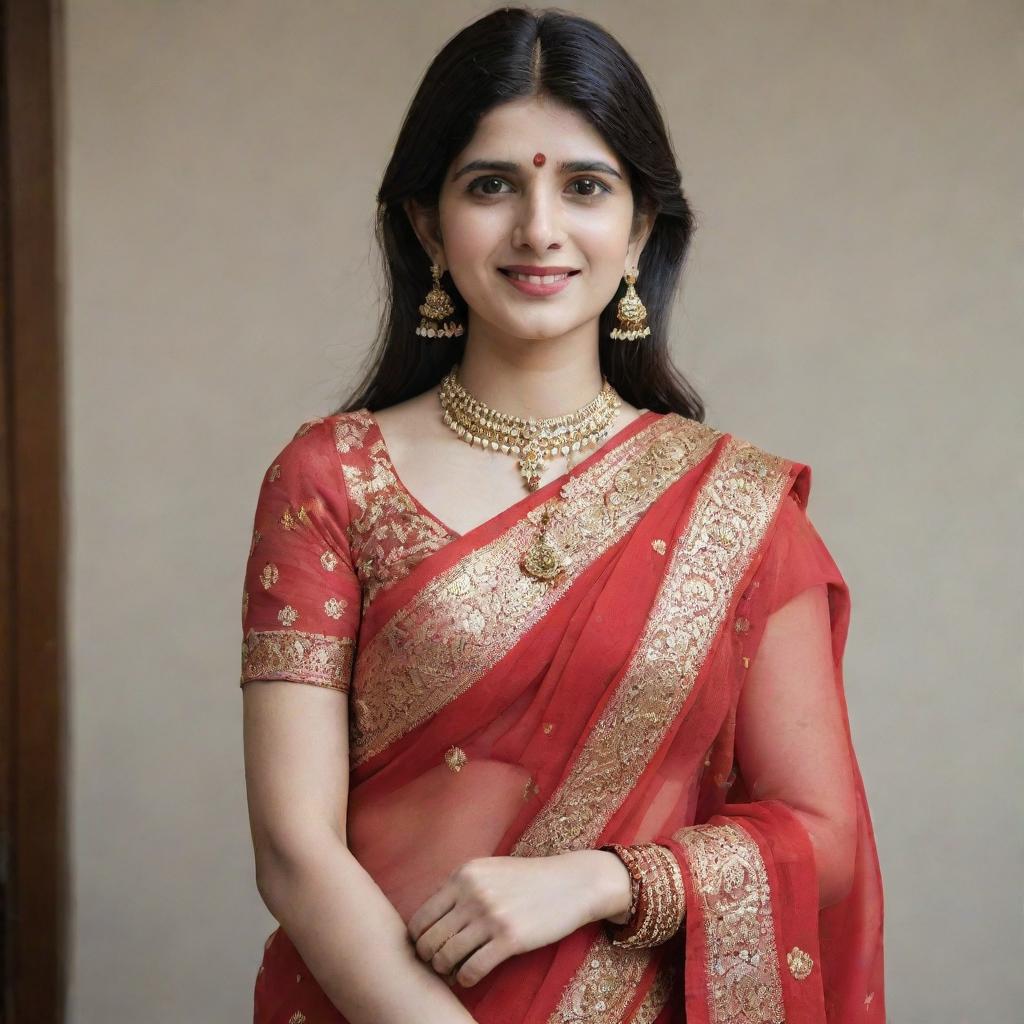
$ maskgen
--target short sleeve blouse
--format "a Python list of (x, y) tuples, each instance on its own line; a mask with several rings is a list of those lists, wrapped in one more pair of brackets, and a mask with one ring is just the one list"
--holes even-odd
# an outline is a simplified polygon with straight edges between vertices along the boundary
[(777, 524), (755, 578), (759, 581), (760, 599), (765, 617), (783, 606), (805, 589), (823, 583), (844, 583), (839, 569), (808, 515), (799, 495), (791, 488), (782, 503)]
[(361, 586), (353, 566), (348, 535), (349, 508), (339, 456), (329, 419), (315, 419), (303, 424), (273, 460), (263, 477), (256, 506), (251, 545), (245, 569), (242, 602), (242, 642), (240, 686), (250, 681), (278, 679), (349, 691), (361, 612)]
[(749, 667), (755, 657), (768, 618), (804, 590), (817, 585), (829, 585), (829, 600), (834, 613), (841, 613), (839, 603), (848, 609), (848, 593), (845, 581), (833, 557), (808, 516), (801, 493), (794, 486), (784, 497), (761, 561), (755, 568), (750, 583), (744, 591), (736, 610), (735, 628), (744, 667)]

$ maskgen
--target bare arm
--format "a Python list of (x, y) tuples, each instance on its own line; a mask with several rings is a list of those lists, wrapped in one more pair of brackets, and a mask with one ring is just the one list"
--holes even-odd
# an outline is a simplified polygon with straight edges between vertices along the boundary
[(348, 707), (346, 693), (308, 684), (275, 680), (247, 682), (243, 689), (245, 773), (258, 889), (271, 914), (278, 920), (328, 998), (352, 1024), (406, 1024), (411, 1020), (432, 1024), (465, 1024), (474, 1020), (440, 975), (418, 958), (401, 916), (347, 847), (346, 826), (348, 783)]

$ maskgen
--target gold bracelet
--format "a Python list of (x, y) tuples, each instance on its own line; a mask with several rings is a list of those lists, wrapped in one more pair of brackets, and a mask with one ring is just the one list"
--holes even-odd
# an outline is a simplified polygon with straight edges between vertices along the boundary
[(685, 891), (680, 868), (671, 850), (655, 842), (629, 845), (611, 844), (601, 847), (617, 854), (628, 869), (631, 879), (631, 893), (637, 893), (631, 900), (630, 917), (621, 925), (605, 921), (612, 944), (622, 948), (634, 948), (654, 946), (668, 940), (678, 931), (685, 916)]

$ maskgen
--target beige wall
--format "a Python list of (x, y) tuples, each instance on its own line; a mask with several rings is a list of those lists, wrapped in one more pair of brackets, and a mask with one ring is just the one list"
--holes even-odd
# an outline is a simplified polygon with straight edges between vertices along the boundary
[[(690, 196), (702, 220), (676, 324), (676, 357), (707, 398), (711, 423), (814, 467), (811, 515), (850, 582), (854, 607), (847, 661), (848, 700), (886, 877), (889, 1014), (894, 1022), (1010, 1022), (1021, 1007), (1021, 460), (1021, 299), (1022, 33), (1021, 2), (662, 2), (570, 4), (609, 26), (646, 68), (669, 122)], [(221, 1022), (249, 1020), (252, 986), (270, 921), (254, 888), (242, 779), (238, 661), (241, 577), (261, 470), (302, 419), (324, 412), (351, 380), (375, 322), (372, 198), (406, 105), (428, 60), (447, 36), (489, 6), (476, 3), (225, 2), (66, 0), (66, 221), (71, 579), (71, 793), (74, 887), (70, 1021)]]

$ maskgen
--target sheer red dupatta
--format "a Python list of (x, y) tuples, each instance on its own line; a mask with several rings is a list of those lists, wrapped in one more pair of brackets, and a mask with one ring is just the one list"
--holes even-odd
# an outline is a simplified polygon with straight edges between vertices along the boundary
[(724, 1021), (885, 1022), (882, 879), (870, 813), (851, 735), (843, 676), (843, 658), (850, 620), (850, 592), (838, 568), (803, 510), (810, 494), (810, 468), (797, 463), (793, 485), (781, 507), (772, 538), (750, 588), (742, 594), (734, 621), (740, 626), (737, 651), (745, 661), (754, 655), (766, 617), (808, 586), (827, 584), (834, 684), (843, 722), (847, 756), (856, 792), (856, 852), (850, 889), (842, 899), (819, 910), (815, 851), (802, 823), (785, 803), (776, 799), (750, 801), (747, 784), (733, 751), (735, 705), (715, 745), (701, 788), (695, 825), (659, 835), (656, 840), (672, 850), (680, 867), (686, 902), (684, 954), (686, 1020), (692, 1024)]
[[(577, 833), (570, 846), (654, 841), (672, 850), (679, 870), (675, 885), (686, 913), (682, 934), (648, 953), (657, 966), (640, 980), (628, 1007), (609, 1010), (608, 993), (630, 991), (629, 964), (595, 934), (552, 1019), (591, 998), (586, 1020), (652, 1020), (683, 1020), (694, 1022), (821, 1022), (884, 1021), (884, 1000), (881, 877), (867, 802), (852, 743), (843, 687), (842, 659), (849, 622), (849, 593), (840, 573), (803, 511), (810, 489), (810, 468), (774, 456), (727, 436), (705, 469), (673, 547), (673, 555), (638, 648), (617, 684), (618, 714), (601, 716), (618, 737), (618, 784), (628, 795), (617, 807), (604, 779), (600, 800), (589, 804), (586, 765), (600, 762), (574, 753), (577, 763), (566, 775), (565, 796), (552, 807), (593, 813), (593, 821)], [(857, 836), (852, 888), (840, 901), (819, 911), (816, 854), (803, 824), (786, 804), (777, 800), (748, 801), (733, 742), (737, 698), (765, 618), (802, 589), (820, 582), (828, 583), (833, 674), (847, 747), (833, 756), (848, 758), (856, 791)], [(659, 813), (673, 784), (700, 776), (700, 788), (692, 803), (685, 792), (669, 813)], [(676, 672), (660, 655), (659, 642), (671, 635), (681, 656)], [(627, 728), (641, 709), (657, 745)], [(632, 674), (645, 687), (664, 686), (664, 704), (627, 682)], [(561, 844), (554, 841), (512, 852), (549, 852)], [(686, 970), (683, 991), (674, 984), (673, 964)], [(694, 770), (694, 758), (706, 749), (703, 774)]]

